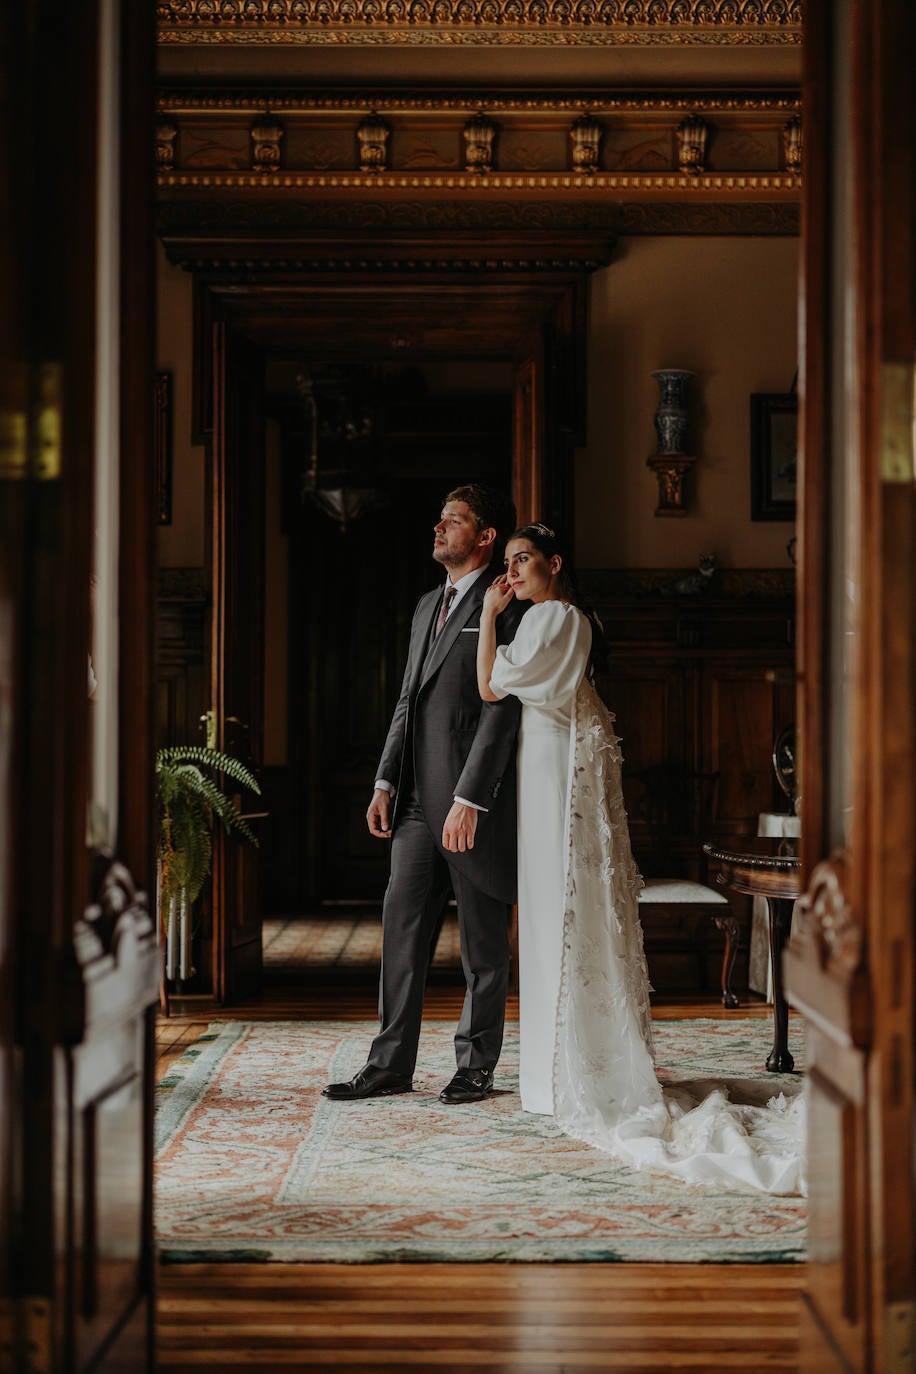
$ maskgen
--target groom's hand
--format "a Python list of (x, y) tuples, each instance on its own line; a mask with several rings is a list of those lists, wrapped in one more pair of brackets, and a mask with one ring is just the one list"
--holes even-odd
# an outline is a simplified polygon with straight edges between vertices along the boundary
[(473, 848), (478, 814), (475, 808), (455, 801), (447, 817), (443, 829), (443, 847), (450, 852), (464, 852)]
[(391, 799), (390, 795), (385, 789), (375, 788), (367, 814), (367, 822), (370, 834), (377, 838), (386, 839), (391, 839), (390, 817)]

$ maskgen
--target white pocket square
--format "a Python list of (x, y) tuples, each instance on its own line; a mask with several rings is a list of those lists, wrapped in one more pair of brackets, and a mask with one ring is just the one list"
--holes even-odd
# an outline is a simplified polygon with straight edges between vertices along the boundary
[(470, 633), (479, 634), (479, 627), (465, 627), (461, 629), (461, 633)]

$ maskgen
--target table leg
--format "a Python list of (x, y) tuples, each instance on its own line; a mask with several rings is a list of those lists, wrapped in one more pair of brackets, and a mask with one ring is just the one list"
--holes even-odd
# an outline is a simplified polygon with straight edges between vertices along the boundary
[(715, 925), (725, 936), (726, 941), (723, 959), (721, 977), (722, 1004), (727, 1008), (736, 1008), (741, 1004), (731, 985), (731, 980), (739, 944), (739, 931), (737, 919), (733, 915), (713, 917)]
[(774, 1002), (774, 1042), (772, 1051), (766, 1062), (766, 1069), (771, 1072), (793, 1072), (794, 1060), (788, 1049), (788, 1007), (783, 990), (782, 954), (790, 932), (794, 902), (790, 899), (768, 897), (770, 952), (773, 982)]

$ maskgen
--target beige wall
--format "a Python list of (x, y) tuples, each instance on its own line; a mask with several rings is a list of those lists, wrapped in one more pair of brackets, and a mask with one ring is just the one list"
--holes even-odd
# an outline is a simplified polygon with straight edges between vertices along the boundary
[(171, 525), (160, 527), (158, 547), (160, 565), (166, 567), (201, 566), (205, 557), (204, 518), (204, 448), (191, 442), (191, 394), (193, 351), (193, 280), (191, 274), (170, 265), (160, 244), (158, 268), (158, 368), (173, 372), (173, 492)]
[[(749, 395), (756, 391), (789, 391), (796, 366), (796, 290), (798, 240), (788, 238), (644, 237), (624, 240), (615, 261), (592, 278), (590, 332), (588, 442), (576, 459), (577, 561), (581, 567), (693, 567), (700, 553), (715, 552), (721, 567), (788, 567), (785, 545), (793, 530), (789, 523), (750, 521)], [(688, 516), (678, 518), (656, 518), (657, 480), (644, 461), (656, 449), (653, 419), (659, 392), (651, 371), (666, 367), (693, 370), (689, 448), (699, 459), (688, 480)]]

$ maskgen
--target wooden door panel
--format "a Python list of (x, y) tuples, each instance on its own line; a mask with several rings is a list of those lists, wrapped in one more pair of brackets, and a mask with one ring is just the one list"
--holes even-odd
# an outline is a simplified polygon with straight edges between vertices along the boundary
[(785, 800), (776, 796), (772, 754), (776, 735), (790, 721), (777, 717), (778, 704), (772, 683), (767, 680), (764, 669), (734, 669), (726, 665), (706, 668), (701, 681), (702, 723), (702, 745), (704, 772), (717, 775), (709, 818), (715, 833), (722, 835), (755, 835), (760, 812), (785, 808)]
[(784, 968), (789, 1000), (805, 1016), (809, 1087), (809, 1292), (816, 1297), (816, 1315), (810, 1336), (812, 1369), (816, 1345), (829, 1345), (849, 1363), (836, 1366), (855, 1370), (867, 1368), (868, 1267), (862, 1262), (867, 1250), (868, 1155), (865, 1117), (867, 1052), (871, 1037), (868, 990), (863, 963), (863, 932), (854, 918), (847, 895), (848, 862), (839, 852), (815, 869), (807, 892), (799, 903), (797, 925), (785, 955)]
[(622, 659), (612, 655), (606, 682), (602, 684), (603, 694), (615, 716), (624, 759), (623, 787), (635, 853), (649, 875), (675, 875), (684, 861), (682, 838), (693, 829), (692, 731), (688, 725), (688, 706), (694, 674), (692, 669), (674, 663), (635, 661), (632, 655)]

